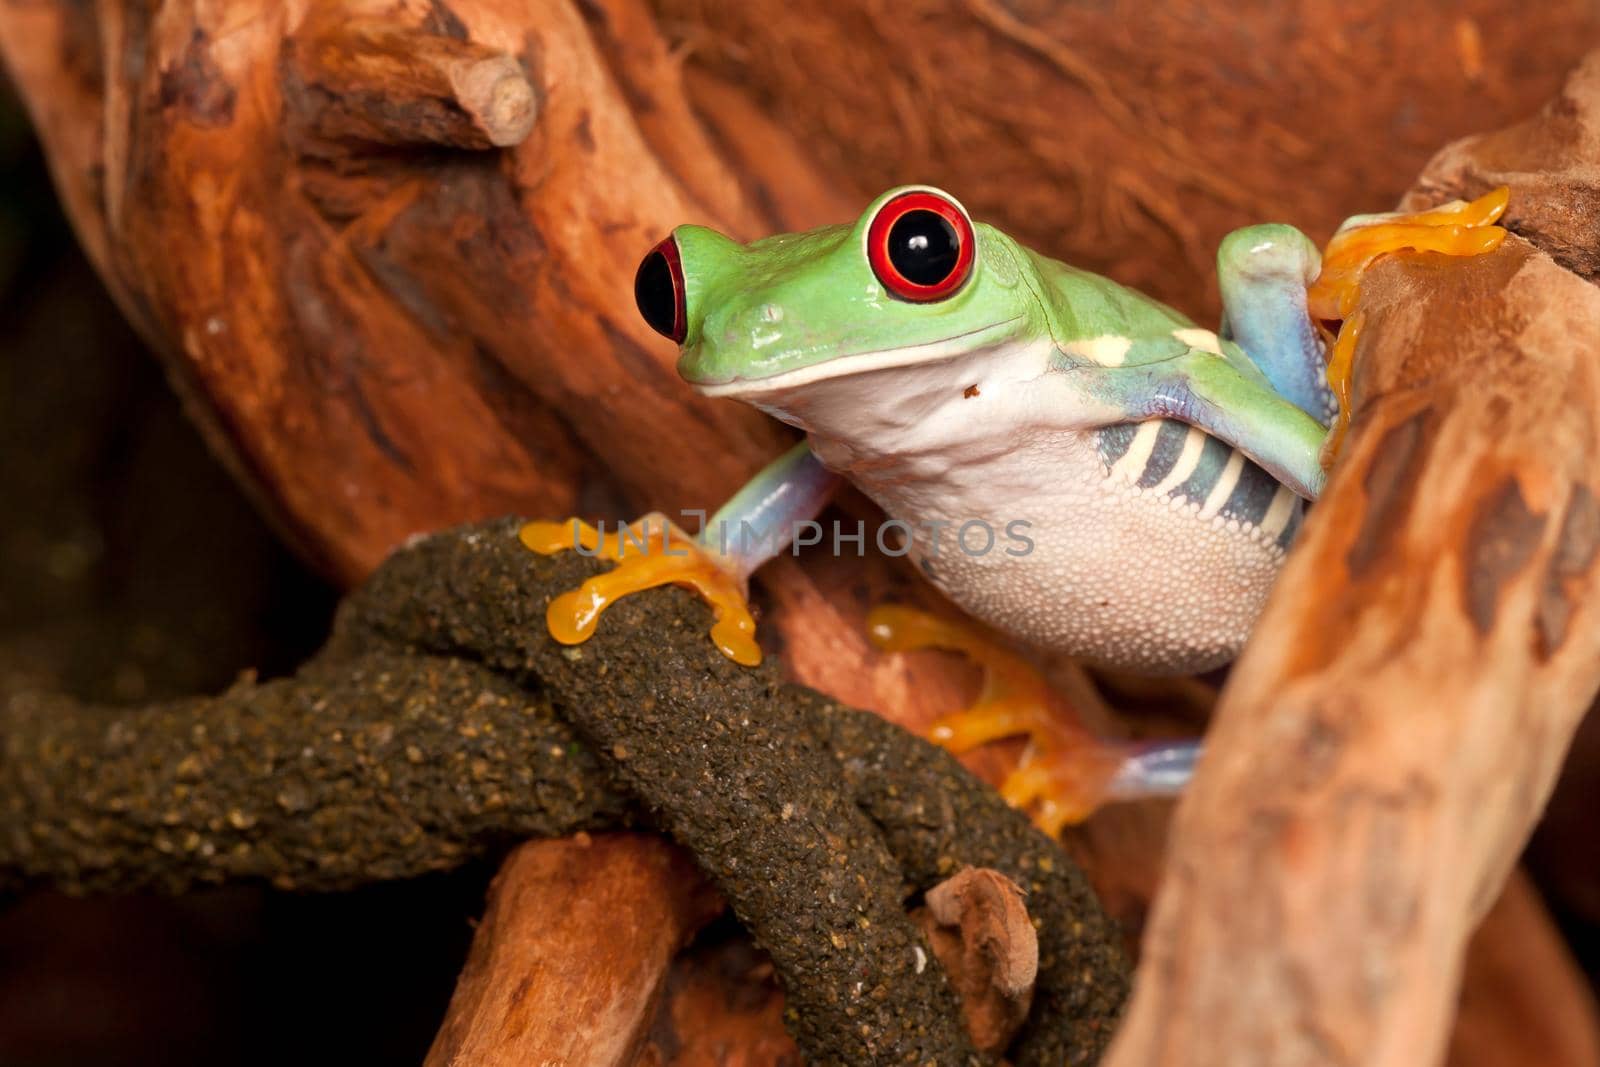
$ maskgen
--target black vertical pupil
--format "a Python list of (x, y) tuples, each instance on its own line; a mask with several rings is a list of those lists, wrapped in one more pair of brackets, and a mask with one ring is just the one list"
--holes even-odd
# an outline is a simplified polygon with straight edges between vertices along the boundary
[(915, 284), (927, 286), (937, 285), (947, 279), (957, 266), (960, 250), (959, 239), (955, 228), (942, 214), (926, 209), (915, 209), (905, 213), (890, 228), (887, 245), (888, 259), (903, 278)]
[(664, 253), (653, 249), (642, 261), (636, 273), (635, 288), (636, 303), (643, 318), (657, 332), (673, 340), (679, 340), (676, 333), (677, 303), (676, 283), (669, 263)]

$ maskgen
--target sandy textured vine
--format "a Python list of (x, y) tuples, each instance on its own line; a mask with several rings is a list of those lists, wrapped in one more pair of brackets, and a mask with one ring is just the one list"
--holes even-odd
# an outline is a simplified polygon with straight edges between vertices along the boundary
[(6, 701), (0, 801), (12, 827), (0, 845), (0, 876), (79, 889), (180, 888), (232, 878), (267, 878), (284, 887), (331, 889), (438, 869), (517, 838), (632, 825), (658, 826), (684, 845), (773, 959), (783, 980), (799, 1045), (817, 1063), (977, 1062), (952, 991), (903, 901), (970, 866), (998, 871), (1027, 888), (1027, 914), (1040, 933), (1039, 978), (1028, 1023), (1010, 1054), (1016, 1064), (1093, 1062), (1109, 1035), (1125, 991), (1126, 962), (1084, 879), (1064, 853), (944, 753), (883, 720), (780, 682), (774, 668), (739, 669), (703, 640), (705, 608), (676, 590), (630, 603), (603, 635), (577, 651), (556, 646), (541, 627), (544, 604), (595, 565), (576, 557), (550, 561), (526, 552), (509, 521), (433, 538), (397, 554), (344, 607), (329, 647), (292, 679), (238, 687), (221, 697), (116, 713), (18, 693)]

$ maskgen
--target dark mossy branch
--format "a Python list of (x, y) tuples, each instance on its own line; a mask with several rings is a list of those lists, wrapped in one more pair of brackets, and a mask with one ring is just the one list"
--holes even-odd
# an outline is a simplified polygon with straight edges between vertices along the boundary
[(568, 726), (555, 718), (546, 703), (481, 667), (463, 660), (377, 652), (340, 660), (319, 657), (292, 678), (259, 685), (243, 683), (216, 697), (131, 709), (83, 706), (61, 697), (19, 693), (0, 704), (0, 809), (7, 815), (0, 839), (0, 879), (45, 882), (73, 891), (123, 891), (154, 886), (171, 891), (232, 879), (261, 877), (285, 889), (334, 890), (448, 868), (499, 843), (619, 825), (630, 808)]
[(1114, 948), (1098, 902), (1081, 872), (1055, 844), (1007, 806), (998, 793), (980, 786), (944, 751), (923, 743), (906, 744), (906, 733), (878, 717), (844, 708), (812, 694), (811, 704), (857, 805), (878, 825), (907, 880), (926, 889), (951, 874), (962, 864), (999, 870), (1027, 891), (1027, 910), (1039, 933), (1039, 971), (1029, 1023), (1011, 1048), (1011, 1060), (1018, 1064), (1080, 1064), (1093, 1062), (1109, 1037), (1127, 990), (1122, 954)]
[(221, 696), (137, 709), (88, 708), (57, 697), (13, 695), (0, 708), (6, 758), (0, 765), (0, 879), (105, 891), (258, 877), (291, 888), (333, 889), (440, 869), (512, 840), (639, 823), (663, 829), (690, 850), (783, 975), (795, 1037), (814, 1063), (962, 1063), (975, 1060), (943, 971), (905, 911), (906, 898), (967, 865), (994, 867), (1023, 885), (1040, 935), (1041, 969), (1031, 1019), (1011, 1052), (1014, 1063), (1091, 1063), (1101, 1051), (1126, 992), (1126, 961), (1082, 876), (1059, 849), (942, 751), (878, 718), (781, 681), (773, 662), (752, 671), (727, 662), (706, 639), (706, 608), (677, 589), (631, 599), (614, 608), (590, 644), (564, 649), (545, 636), (546, 602), (597, 566), (578, 556), (539, 558), (522, 548), (508, 520), (437, 536), (402, 550), (345, 603), (328, 646), (290, 680), (240, 684)]
[[(1029, 1025), (1011, 1051), (1015, 1063), (1092, 1063), (1103, 1046), (1126, 990), (1126, 965), (1083, 877), (1058, 848), (942, 751), (868, 713), (842, 707), (808, 689), (782, 683), (773, 662), (751, 671), (723, 658), (705, 637), (707, 611), (684, 592), (634, 598), (613, 607), (595, 638), (579, 648), (561, 648), (546, 638), (542, 619), (549, 590), (567, 589), (595, 566), (575, 556), (538, 561), (538, 584), (509, 523), (461, 539), (432, 538), (391, 559), (341, 613), (333, 648), (388, 640), (430, 655), (473, 653), (495, 670), (550, 688), (571, 723), (660, 825), (691, 850), (785, 974), (808, 972), (815, 980), (801, 987), (785, 982), (797, 1038), (808, 1051), (839, 1040), (839, 1024), (871, 1036), (843, 1054), (843, 1062), (872, 1062), (888, 1048), (920, 1050), (936, 1062), (958, 1062), (967, 1048), (942, 977), (916, 965), (929, 951), (899, 906), (903, 887), (927, 889), (965, 864), (997, 868), (1030, 891), (1029, 910), (1041, 929), (1041, 979)], [(905, 1029), (909, 1020), (951, 1035), (940, 1039)], [(462, 604), (448, 616), (431, 605)]]

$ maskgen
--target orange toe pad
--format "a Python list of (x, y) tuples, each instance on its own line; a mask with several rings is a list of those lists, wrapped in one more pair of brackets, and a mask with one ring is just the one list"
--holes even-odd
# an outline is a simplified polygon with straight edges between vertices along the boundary
[(527, 548), (548, 556), (567, 549), (618, 562), (614, 568), (553, 599), (546, 612), (550, 635), (563, 644), (576, 645), (592, 636), (606, 607), (630, 593), (673, 583), (696, 591), (712, 608), (715, 620), (709, 635), (723, 654), (743, 665), (756, 666), (763, 658), (755, 637), (755, 624), (739, 581), (691, 537), (659, 515), (650, 515), (609, 532), (575, 519), (564, 522), (530, 522), (523, 526), (518, 537)]
[(1029, 809), (1036, 824), (1053, 836), (1066, 824), (1082, 821), (1105, 800), (1107, 786), (1125, 757), (1121, 750), (1095, 736), (1055, 699), (1047, 682), (1028, 661), (990, 640), (973, 626), (899, 605), (876, 607), (868, 616), (869, 635), (876, 646), (887, 651), (935, 648), (960, 652), (975, 661), (983, 671), (983, 684), (977, 700), (968, 708), (943, 716), (930, 727), (929, 738), (957, 755), (998, 739), (1025, 735), (1031, 741), (1017, 767), (1001, 785), (1001, 794), (1014, 806)]
[(1470, 202), (1456, 201), (1427, 211), (1376, 218), (1345, 226), (1332, 238), (1324, 252), (1321, 271), (1307, 292), (1308, 311), (1317, 322), (1341, 322), (1328, 359), (1327, 380), (1339, 403), (1339, 413), (1324, 448), (1324, 466), (1330, 465), (1349, 426), (1353, 359), (1363, 320), (1358, 308), (1362, 278), (1373, 263), (1382, 255), (1405, 250), (1435, 252), (1453, 256), (1474, 256), (1493, 251), (1504, 240), (1507, 231), (1494, 223), (1505, 213), (1510, 191), (1503, 185)]

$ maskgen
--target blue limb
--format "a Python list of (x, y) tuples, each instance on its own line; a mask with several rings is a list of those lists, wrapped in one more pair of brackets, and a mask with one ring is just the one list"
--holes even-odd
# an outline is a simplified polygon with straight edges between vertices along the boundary
[(1195, 740), (1148, 742), (1128, 746), (1128, 754), (1106, 786), (1106, 799), (1111, 800), (1128, 800), (1160, 796), (1173, 796), (1181, 793), (1193, 776), (1195, 765), (1202, 751), (1202, 742)]
[(821, 464), (803, 441), (766, 466), (707, 520), (699, 536), (699, 544), (723, 557), (741, 582), (791, 545), (799, 529), (814, 522), (843, 480)]
[(1319, 461), (1327, 427), (1276, 391), (1261, 371), (1230, 343), (1217, 348), (1194, 348), (1175, 337), (1159, 345), (1130, 348), (1127, 365), (1081, 370), (1083, 387), (1094, 394), (1120, 422), (1164, 417), (1185, 422), (1239, 450), (1299, 496), (1315, 501), (1327, 477)]
[(1306, 290), (1321, 269), (1321, 256), (1313, 242), (1296, 228), (1285, 224), (1263, 224), (1236, 230), (1224, 238), (1217, 251), (1218, 277), (1224, 308), (1221, 334), (1237, 343), (1266, 376), (1277, 392), (1327, 426), (1337, 411), (1337, 402), (1327, 383), (1325, 344), (1307, 309)]

